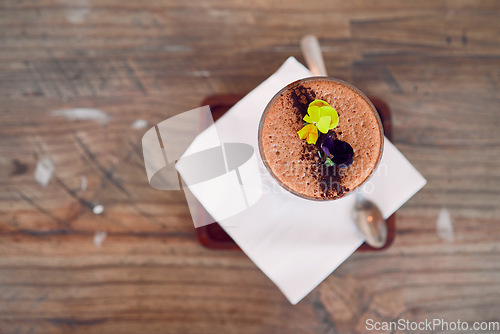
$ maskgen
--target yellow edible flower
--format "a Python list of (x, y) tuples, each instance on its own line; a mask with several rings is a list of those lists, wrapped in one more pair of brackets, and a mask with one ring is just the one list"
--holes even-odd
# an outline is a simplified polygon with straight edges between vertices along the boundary
[(305, 122), (316, 125), (317, 129), (321, 132), (326, 134), (329, 130), (334, 128), (338, 125), (339, 119), (338, 115), (335, 109), (326, 102), (322, 100), (313, 100), (309, 105), (307, 113), (308, 113), (303, 119)]
[(296, 133), (298, 133), (300, 138), (303, 139), (307, 139), (308, 144), (315, 144), (318, 138), (318, 131), (317, 127), (313, 124), (306, 124), (301, 130)]

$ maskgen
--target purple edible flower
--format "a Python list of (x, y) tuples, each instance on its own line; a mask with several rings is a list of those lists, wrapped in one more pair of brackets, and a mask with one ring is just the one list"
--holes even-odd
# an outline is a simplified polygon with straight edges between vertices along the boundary
[(353, 162), (353, 154), (354, 156), (353, 148), (347, 143), (341, 140), (335, 139), (331, 136), (326, 136), (323, 140), (321, 146), (322, 149), (327, 158), (331, 160), (335, 164), (342, 168), (346, 168), (350, 166)]

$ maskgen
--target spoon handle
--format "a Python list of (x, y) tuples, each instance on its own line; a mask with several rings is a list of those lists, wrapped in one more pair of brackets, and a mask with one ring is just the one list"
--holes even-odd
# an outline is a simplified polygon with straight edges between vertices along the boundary
[(327, 73), (322, 55), (321, 49), (317, 38), (313, 35), (307, 35), (302, 38), (300, 43), (302, 52), (305, 59), (308, 67), (312, 73), (316, 76), (327, 76)]

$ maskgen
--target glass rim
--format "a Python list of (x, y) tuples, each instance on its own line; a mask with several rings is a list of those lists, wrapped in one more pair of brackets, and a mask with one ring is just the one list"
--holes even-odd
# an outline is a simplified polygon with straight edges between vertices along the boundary
[[(360, 90), (351, 84), (347, 82), (337, 78), (321, 76), (313, 76), (294, 81), (281, 89), (273, 96), (266, 106), (262, 114), (259, 122), (258, 135), (258, 140), (259, 154), (264, 165), (273, 178), (281, 187), (295, 195), (308, 200), (319, 201), (329, 201), (341, 199), (353, 193), (367, 182), (373, 175), (380, 163), (384, 147), (384, 130), (378, 111), (368, 97)], [(270, 109), (281, 95), (296, 86), (309, 81), (326, 81), (339, 83), (351, 89), (357, 93), (368, 103), (376, 119), (380, 132), (380, 139), (381, 147), (374, 166), (370, 172), (354, 189), (351, 189), (341, 197), (335, 198), (312, 197), (299, 192), (291, 188), (280, 179), (277, 176), (270, 167), (268, 162), (264, 154), (262, 145), (262, 133), (264, 121)]]

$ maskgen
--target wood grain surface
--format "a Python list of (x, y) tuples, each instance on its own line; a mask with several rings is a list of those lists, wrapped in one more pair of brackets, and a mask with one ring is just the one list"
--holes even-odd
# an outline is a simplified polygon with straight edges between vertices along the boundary
[[(283, 1), (180, 1), (62, 0), (18, 1), (1, 1), (0, 7), (0, 333), (366, 333), (366, 321), (443, 319), (447, 321), (500, 321), (500, 3), (496, 1), (368, 1)], [(354, 254), (298, 305), (292, 307), (271, 281), (242, 253), (206, 250), (198, 244), (182, 191), (157, 191), (148, 186), (142, 159), (141, 138), (147, 128), (176, 114), (196, 107), (207, 95), (247, 93), (272, 73), (291, 55), (302, 61), (299, 38), (310, 33), (317, 35), (322, 45), (328, 72), (387, 102), (392, 108), (394, 143), (426, 178), (429, 184), (398, 211), (398, 229), (394, 245), (383, 252)], [(73, 120), (57, 112), (91, 107), (98, 118)], [(35, 180), (35, 172), (43, 163), (55, 166), (52, 177), (46, 187)], [(103, 205), (103, 215), (93, 214), (94, 205)], [(136, 129), (138, 119), (148, 121), (148, 127)]]

